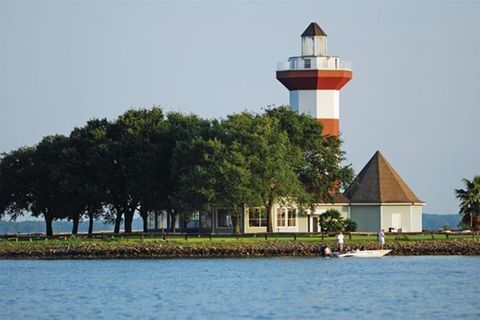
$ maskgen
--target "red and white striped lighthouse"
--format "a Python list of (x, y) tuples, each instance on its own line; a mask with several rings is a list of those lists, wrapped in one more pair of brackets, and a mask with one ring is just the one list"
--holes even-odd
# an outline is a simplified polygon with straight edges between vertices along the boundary
[(283, 62), (279, 63), (276, 75), (277, 79), (290, 91), (290, 105), (295, 111), (309, 115), (316, 119), (323, 124), (323, 135), (328, 135), (339, 136), (339, 91), (352, 77), (350, 62), (342, 60), (338, 57), (327, 55), (327, 35), (317, 24), (312, 22), (303, 33), (301, 36), (301, 56), (290, 57), (287, 62)]

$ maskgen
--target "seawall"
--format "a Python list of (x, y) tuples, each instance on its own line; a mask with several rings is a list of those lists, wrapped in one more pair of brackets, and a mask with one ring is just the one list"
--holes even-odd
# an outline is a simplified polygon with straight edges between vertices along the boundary
[[(26, 259), (30, 258), (51, 259), (138, 259), (193, 258), (223, 258), (246, 257), (270, 257), (293, 256), (320, 256), (320, 245), (329, 245), (334, 248), (335, 243), (327, 242), (310, 243), (290, 241), (268, 241), (260, 243), (253, 243), (195, 244), (182, 244), (163, 242), (155, 243), (139, 242), (117, 245), (98, 243), (82, 243), (74, 245), (67, 245), (47, 244), (28, 246), (21, 246), (14, 244), (5, 244), (0, 247), (0, 259)], [(386, 249), (392, 249), (391, 255), (398, 256), (421, 255), (480, 255), (480, 241), (472, 240), (436, 240), (434, 241), (393, 241), (387, 242)], [(354, 242), (355, 246), (363, 246), (367, 249), (377, 249), (377, 244), (373, 242)]]

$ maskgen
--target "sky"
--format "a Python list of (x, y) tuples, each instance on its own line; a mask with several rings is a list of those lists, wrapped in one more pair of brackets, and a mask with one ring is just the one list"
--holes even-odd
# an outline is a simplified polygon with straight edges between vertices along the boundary
[(340, 96), (340, 125), (347, 158), (357, 173), (379, 149), (421, 200), (427, 202), (423, 212), (443, 214), (459, 212), (453, 189), (462, 187), (461, 179), (480, 174), (480, 146), (478, 135), (480, 112), (480, 1), (197, 1), (0, 1), (0, 152), (7, 152), (21, 146), (37, 144), (47, 134), (65, 134), (94, 118), (114, 119), (130, 108), (160, 106), (165, 109), (193, 113), (210, 118), (223, 118), (230, 114), (243, 111), (261, 112), (267, 106), (289, 104), (288, 91), (275, 78), (276, 64), (300, 53), (300, 35), (311, 22), (317, 22), (328, 35), (328, 54), (352, 61), (353, 78), (342, 90)]

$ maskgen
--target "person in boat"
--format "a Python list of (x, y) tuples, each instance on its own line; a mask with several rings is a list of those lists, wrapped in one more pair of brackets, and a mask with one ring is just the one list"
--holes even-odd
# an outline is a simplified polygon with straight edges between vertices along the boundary
[(343, 251), (344, 241), (344, 236), (342, 232), (340, 231), (337, 235), (337, 243), (339, 252), (342, 252)]
[(332, 251), (329, 246), (326, 246), (324, 249), (324, 256), (329, 257), (332, 255)]
[(382, 250), (384, 249), (385, 239), (384, 229), (380, 229), (382, 230), (378, 232), (378, 239), (381, 251)]

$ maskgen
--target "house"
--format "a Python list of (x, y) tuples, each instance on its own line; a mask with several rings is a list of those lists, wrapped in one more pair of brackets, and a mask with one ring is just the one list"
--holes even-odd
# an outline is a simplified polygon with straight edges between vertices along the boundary
[(390, 231), (422, 232), (422, 215), (424, 202), (419, 199), (385, 158), (378, 150), (367, 164), (360, 172), (350, 187), (346, 190), (345, 195), (349, 200), (350, 205), (349, 218), (356, 222), (359, 231), (376, 231), (383, 229)]
[[(329, 209), (335, 209), (341, 213), (344, 218), (349, 218), (357, 223), (357, 231), (370, 232), (375, 232), (381, 229), (398, 232), (422, 232), (422, 215), (424, 202), (419, 199), (381, 153), (377, 151), (360, 172), (345, 193), (337, 195), (333, 203), (324, 203), (316, 205), (314, 209), (303, 212), (298, 207), (276, 204), (273, 209), (274, 213), (273, 228), (274, 232), (285, 233), (299, 232), (308, 233), (320, 232), (319, 221), (320, 215)], [(210, 234), (234, 234), (234, 215), (229, 209), (223, 208), (210, 213), (197, 212), (187, 221), (177, 221), (176, 226), (180, 232)], [(267, 232), (267, 214), (265, 208), (245, 208), (240, 218), (240, 229), (243, 234)], [(170, 229), (169, 220), (164, 211), (156, 214), (152, 213), (149, 217), (148, 223), (150, 231), (165, 231)]]

